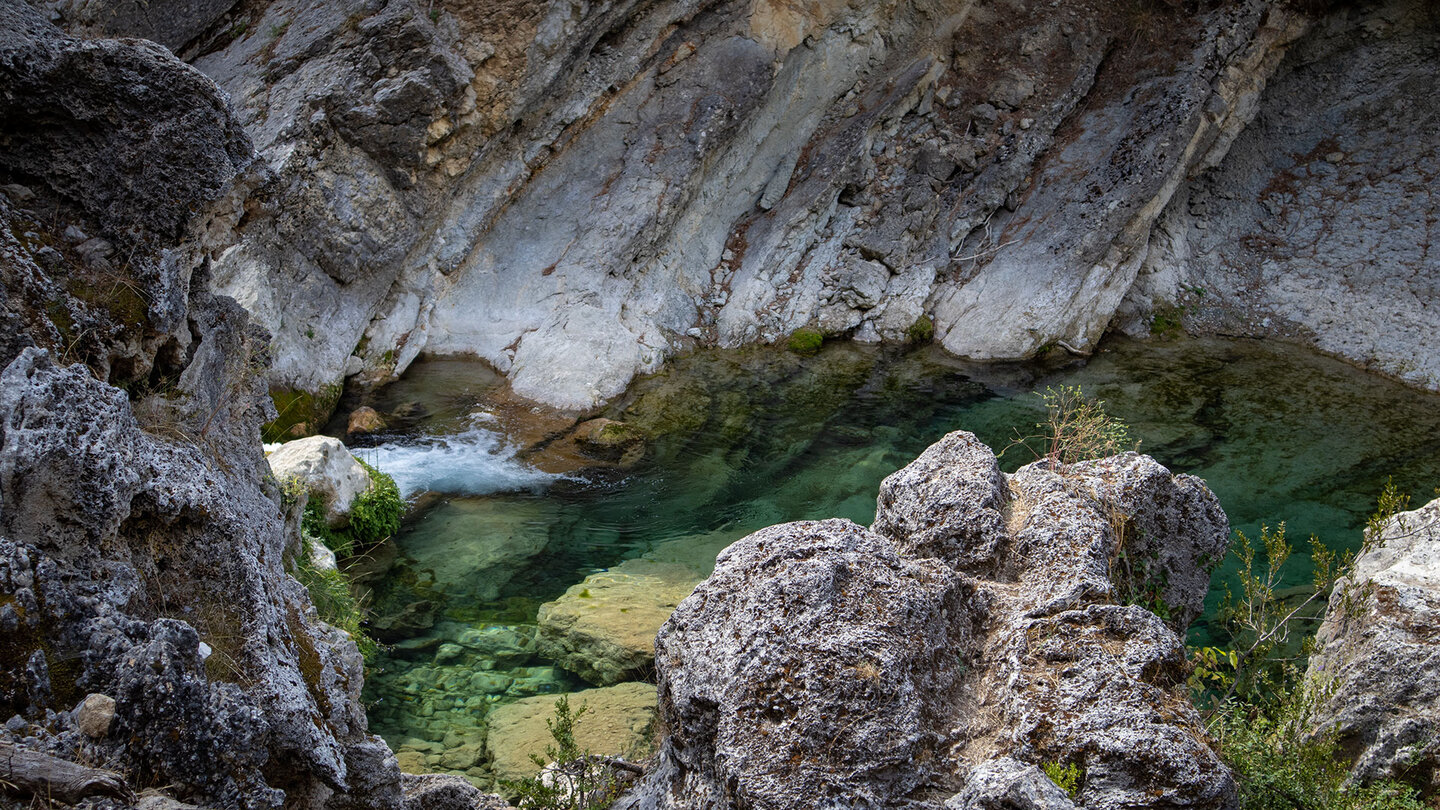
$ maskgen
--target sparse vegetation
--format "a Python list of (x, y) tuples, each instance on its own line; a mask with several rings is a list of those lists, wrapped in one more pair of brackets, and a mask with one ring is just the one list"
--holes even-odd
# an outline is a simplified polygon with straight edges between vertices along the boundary
[(1074, 763), (1063, 765), (1057, 762), (1047, 762), (1042, 764), (1042, 769), (1049, 778), (1058, 786), (1073, 800), (1077, 798), (1080, 792), (1082, 785), (1083, 772), (1079, 765)]
[(611, 762), (580, 748), (574, 737), (575, 724), (588, 710), (584, 704), (572, 712), (567, 696), (562, 696), (555, 701), (555, 717), (545, 720), (555, 745), (547, 746), (544, 756), (532, 755), (531, 760), (542, 769), (534, 778), (502, 782), (502, 788), (511, 794), (517, 806), (542, 810), (597, 810), (611, 805), (619, 797), (620, 785)]
[[(1314, 711), (1327, 696), (1328, 684), (1305, 678), (1302, 665), (1314, 647), (1313, 627), (1320, 621), (1321, 606), (1335, 584), (1352, 571), (1354, 555), (1337, 556), (1311, 538), (1315, 591), (1303, 599), (1285, 601), (1280, 595), (1281, 571), (1291, 559), (1291, 549), (1282, 524), (1273, 531), (1262, 526), (1259, 549), (1241, 532), (1232, 548), (1240, 563), (1241, 596), (1233, 598), (1227, 589), (1218, 622), (1230, 637), (1229, 645), (1192, 650), (1193, 670), (1191, 684), (1221, 756), (1235, 770), (1243, 810), (1420, 810), (1425, 807), (1410, 785), (1386, 779), (1367, 786), (1349, 782), (1349, 769), (1333, 732), (1314, 728)], [(1409, 502), (1388, 482), (1366, 535), (1366, 549), (1380, 540), (1380, 528)]]
[(1183, 321), (1185, 306), (1162, 306), (1156, 308), (1152, 315), (1150, 330), (1152, 336), (1162, 338), (1173, 338), (1184, 334)]
[(302, 549), (296, 557), (293, 573), (297, 581), (307, 589), (319, 616), (322, 620), (348, 633), (357, 645), (367, 661), (372, 661), (381, 646), (366, 633), (362, 625), (367, 617), (367, 611), (355, 597), (348, 580), (340, 570), (317, 567), (310, 554), (310, 544), (323, 541), (302, 529)]
[(1081, 387), (1063, 385), (1057, 388), (1048, 387), (1043, 394), (1037, 392), (1044, 402), (1047, 412), (1046, 420), (1035, 424), (1038, 433), (1026, 436), (1017, 435), (1009, 447), (1025, 446), (1047, 461), (1051, 469), (1062, 470), (1067, 466), (1081, 461), (1102, 458), (1139, 447), (1139, 442), (1130, 438), (1128, 428), (1124, 422), (1111, 416), (1105, 410), (1105, 402), (1086, 397)]

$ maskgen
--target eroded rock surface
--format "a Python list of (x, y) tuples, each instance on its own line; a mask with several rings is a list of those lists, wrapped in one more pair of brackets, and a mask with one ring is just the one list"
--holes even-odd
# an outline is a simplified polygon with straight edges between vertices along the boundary
[(1440, 173), (1440, 147), (1433, 138), (1413, 135), (1440, 129), (1440, 100), (1423, 89), (1434, 85), (1440, 64), (1440, 6), (1391, 0), (1343, 10), (1323, 18), (1291, 47), (1266, 84), (1252, 124), (1237, 134), (1225, 159), (1181, 186), (1151, 234), (1149, 251), (1125, 312), (1133, 306), (1145, 314), (1128, 318), (1131, 332), (1149, 332), (1151, 310), (1171, 306), (1171, 317), (1198, 331), (1306, 340), (1324, 351), (1431, 390), (1440, 388), (1440, 352), (1436, 352), (1433, 306), (1440, 277), (1434, 244), (1437, 202), (1432, 190)]
[(1364, 782), (1398, 778), (1434, 792), (1440, 752), (1440, 652), (1436, 645), (1440, 632), (1440, 499), (1416, 510), (1395, 515), (1377, 537), (1367, 536), (1368, 549), (1358, 556), (1353, 573), (1336, 584), (1325, 619), (1316, 637), (1321, 650), (1310, 658), (1309, 679), (1324, 696), (1311, 722), (1316, 731), (1336, 733), (1341, 751), (1354, 759), (1354, 774)]
[[(875, 807), (954, 807), (1236, 807), (1234, 778), (1207, 744), (1186, 688), (1183, 630), (1206, 586), (1203, 571), (1223, 555), (1229, 527), (1212, 494), (1196, 478), (1171, 476), (1147, 457), (1128, 454), (1053, 471), (1038, 463), (1004, 477), (991, 452), (969, 434), (957, 431), (884, 482), (876, 522), (870, 530), (842, 520), (782, 524), (740, 539), (719, 556), (714, 575), (681, 604), (655, 640), (661, 716), (669, 732), (659, 762), (620, 806), (628, 808), (707, 807), (811, 808), (833, 802)], [(1177, 600), (1169, 623), (1123, 597), (1133, 591), (1132, 572), (1119, 567), (1119, 551), (1151, 549), (1149, 574), (1176, 586), (1159, 597)], [(1035, 780), (1041, 763), (1074, 764), (1082, 773), (1075, 801)], [(1156, 529), (1145, 545), (1126, 546), (1128, 526)]]

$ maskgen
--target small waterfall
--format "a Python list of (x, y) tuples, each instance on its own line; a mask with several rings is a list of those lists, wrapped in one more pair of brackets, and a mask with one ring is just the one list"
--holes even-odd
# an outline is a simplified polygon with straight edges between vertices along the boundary
[(485, 495), (500, 492), (540, 489), (561, 476), (535, 470), (516, 459), (516, 448), (506, 444), (500, 434), (483, 426), (476, 425), (460, 433), (411, 439), (355, 450), (357, 456), (394, 478), (404, 498), (420, 492), (432, 491), (450, 495)]

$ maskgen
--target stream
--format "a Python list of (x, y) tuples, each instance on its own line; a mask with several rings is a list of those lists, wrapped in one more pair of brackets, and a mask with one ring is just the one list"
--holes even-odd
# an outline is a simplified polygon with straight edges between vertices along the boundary
[[(1191, 339), (1147, 343), (1110, 338), (1090, 361), (984, 366), (955, 360), (928, 346), (904, 351), (837, 342), (806, 358), (773, 348), (710, 350), (675, 359), (662, 374), (640, 381), (605, 413), (652, 434), (644, 459), (628, 469), (585, 474), (545, 474), (522, 462), (481, 403), (501, 382), (483, 363), (425, 359), (377, 396), (377, 409), (408, 415), (400, 429), (353, 451), (393, 477), (415, 507), (393, 546), (373, 567), (368, 596), (389, 648), (375, 664), (365, 692), (372, 728), (395, 747), (406, 769), (463, 772), (485, 786), (510, 773), (497, 752), (509, 745), (499, 708), (533, 696), (574, 692), (591, 686), (538, 649), (535, 638), (539, 607), (584, 582), (569, 598), (605, 597), (596, 606), (626, 613), (625, 593), (636, 595), (635, 621), (653, 636), (655, 616), (711, 571), (718, 550), (751, 531), (783, 521), (842, 517), (869, 524), (879, 482), (950, 430), (967, 429), (998, 450), (1007, 472), (1036, 458), (1029, 446), (1013, 442), (1045, 415), (1037, 390), (1076, 384), (1129, 426), (1141, 449), (1173, 470), (1203, 477), (1217, 494), (1235, 529), (1257, 539), (1262, 526), (1285, 522), (1298, 556), (1286, 583), (1300, 591), (1310, 581), (1305, 538), (1313, 534), (1331, 549), (1353, 549), (1388, 477), (1422, 504), (1440, 481), (1440, 397), (1417, 392), (1300, 348), (1247, 340)], [(1235, 570), (1232, 559), (1216, 573), (1204, 615), (1190, 631), (1192, 644), (1212, 642), (1209, 623)]]

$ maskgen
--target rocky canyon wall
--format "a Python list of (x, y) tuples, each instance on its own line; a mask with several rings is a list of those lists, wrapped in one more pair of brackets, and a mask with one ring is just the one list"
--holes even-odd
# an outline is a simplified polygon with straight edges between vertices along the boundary
[(165, 40), (226, 90), (275, 177), (247, 202), (238, 242), (215, 260), (216, 285), (239, 300), (274, 334), (273, 386), (293, 422), (327, 411), (345, 380), (385, 381), (423, 352), (477, 354), (508, 375), (519, 394), (565, 408), (586, 408), (618, 394), (633, 376), (694, 345), (776, 341), (802, 325), (862, 340), (900, 340), (924, 316), (948, 351), (971, 358), (1022, 358), (1057, 349), (1086, 354), (1112, 325), (1147, 333), (1156, 310), (1193, 330), (1290, 337), (1431, 388), (1435, 314), (1427, 307), (1436, 264), (1428, 249), (1435, 207), (1426, 186), (1436, 167), (1434, 132), (1437, 12), (1420, 0), (1351, 4), (1332, 10), (1257, 0), (1220, 3), (979, 0), (659, 0), (468, 3), (451, 0), (272, 1), (148, 4), (210, 10), (203, 34), (156, 23), (72, 1), (47, 4), (64, 25)]
[[(74, 804), (93, 796), (129, 808), (142, 791), (164, 790), (143, 806), (180, 807), (176, 799), (217, 807), (435, 808), (439, 791), (475, 802), (473, 786), (443, 777), (406, 780), (384, 741), (368, 733), (360, 695), (363, 660), (349, 636), (319, 620), (306, 590), (291, 575), (299, 548), (298, 511), (284, 503), (259, 446), (260, 425), (274, 414), (264, 383), (268, 337), (233, 300), (210, 293), (212, 258), (232, 243), (243, 199), (266, 178), (250, 143), (213, 82), (152, 41), (68, 38), (23, 3), (0, 3), (0, 470), (0, 754), (4, 759), (0, 792)], [(18, 779), (16, 761), (38, 762), (39, 783)]]

